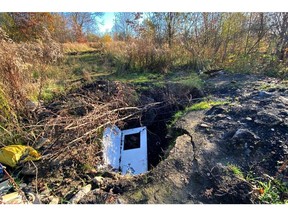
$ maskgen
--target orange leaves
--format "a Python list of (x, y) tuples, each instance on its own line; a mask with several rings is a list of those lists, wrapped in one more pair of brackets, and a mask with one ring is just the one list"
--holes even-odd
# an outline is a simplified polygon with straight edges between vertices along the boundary
[(53, 32), (55, 30), (56, 26), (54, 20), (54, 15), (50, 13), (46, 12), (11, 12), (13, 13), (8, 13), (9, 19), (13, 20), (12, 21), (12, 25), (6, 26), (6, 29), (8, 29), (10, 37), (14, 40), (19, 41), (29, 41), (40, 37), (41, 33), (42, 33), (44, 28), (48, 29), (49, 32)]

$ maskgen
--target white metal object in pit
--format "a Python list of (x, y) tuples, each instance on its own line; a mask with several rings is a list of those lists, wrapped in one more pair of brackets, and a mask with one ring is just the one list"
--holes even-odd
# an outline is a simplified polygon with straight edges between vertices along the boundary
[[(112, 127), (107, 127), (104, 131), (103, 140), (104, 150), (103, 154), (104, 156), (104, 160), (106, 165), (110, 165), (114, 168), (121, 171), (122, 174), (130, 174), (135, 175), (143, 173), (148, 170), (147, 145), (147, 131), (146, 127), (140, 127), (121, 131), (118, 127), (114, 126)], [(133, 142), (132, 145), (126, 142)]]

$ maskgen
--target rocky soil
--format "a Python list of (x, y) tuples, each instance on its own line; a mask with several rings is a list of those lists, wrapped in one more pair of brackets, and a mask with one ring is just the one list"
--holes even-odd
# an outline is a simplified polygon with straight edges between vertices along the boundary
[[(132, 179), (124, 186), (119, 183), (114, 185), (114, 189), (118, 187), (116, 203), (219, 203), (263, 203), (259, 198), (263, 191), (256, 181), (267, 182), (272, 179), (280, 179), (286, 189), (288, 178), (287, 174), (288, 136), (288, 90), (287, 83), (275, 79), (244, 75), (233, 75), (221, 74), (207, 79), (206, 95), (210, 94), (214, 100), (226, 100), (228, 104), (215, 106), (208, 110), (194, 111), (188, 113), (176, 122), (173, 131), (181, 135), (176, 136), (174, 147), (170, 151), (167, 158), (156, 167), (143, 176), (138, 176), (136, 181)], [(82, 199), (81, 203), (95, 203), (98, 189)], [(288, 195), (284, 192), (278, 196), (281, 201), (286, 200)], [(241, 173), (234, 172), (232, 167), (237, 167)]]
[[(85, 87), (47, 105), (36, 113), (36, 118), (40, 120), (39, 127), (43, 132), (34, 146), (43, 156), (42, 160), (34, 164), (28, 163), (11, 173), (18, 173), (26, 185), (22, 190), (27, 194), (35, 194), (34, 203), (79, 203), (83, 204), (100, 203), (215, 203), (266, 203), (260, 199), (263, 188), (256, 182), (267, 182), (277, 179), (285, 187), (277, 199), (284, 203), (288, 196), (287, 192), (288, 137), (288, 83), (277, 79), (247, 75), (228, 74), (223, 71), (210, 77), (205, 77), (205, 92), (175, 85), (168, 84), (165, 88), (153, 89), (146, 92), (142, 90), (138, 103), (134, 90), (116, 83), (111, 85), (104, 82), (99, 82)], [(135, 176), (123, 176), (102, 167), (101, 143), (97, 142), (99, 136), (96, 132), (91, 136), (86, 136), (94, 127), (93, 116), (98, 115), (102, 125), (106, 122), (101, 113), (108, 112), (129, 105), (127, 99), (136, 98), (134, 106), (144, 106), (145, 110), (141, 112), (140, 122), (153, 132), (148, 140), (154, 145), (149, 150), (150, 169), (147, 173)], [(224, 105), (218, 105), (206, 110), (191, 111), (184, 115), (168, 130), (165, 125), (174, 112), (197, 101), (200, 97), (215, 101), (225, 101)], [(109, 115), (109, 121), (115, 120), (128, 114), (117, 111), (117, 115)], [(119, 122), (125, 127), (128, 123), (135, 127), (135, 120)], [(79, 136), (83, 137), (80, 142), (75, 142)], [(150, 108), (145, 104), (158, 104)], [(103, 111), (97, 113), (99, 106)], [(111, 108), (104, 106), (108, 102)], [(91, 123), (86, 129), (87, 121)], [(70, 134), (65, 133), (68, 127)], [(158, 105), (159, 101), (167, 101)], [(120, 99), (120, 103), (114, 104)]]

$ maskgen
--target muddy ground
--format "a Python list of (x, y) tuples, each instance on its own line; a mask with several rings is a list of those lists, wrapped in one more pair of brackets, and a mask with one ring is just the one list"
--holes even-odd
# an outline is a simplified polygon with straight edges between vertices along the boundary
[[(192, 204), (205, 203), (262, 203), (259, 198), (262, 193), (257, 181), (266, 182), (272, 179), (280, 179), (284, 186), (287, 182), (288, 138), (288, 90), (287, 83), (273, 78), (232, 74), (222, 72), (205, 78), (204, 92), (197, 89), (169, 83), (163, 86), (138, 91), (128, 86), (100, 81), (87, 85), (53, 101), (38, 109), (31, 117), (34, 121), (53, 125), (53, 127), (39, 126), (39, 131), (44, 130), (33, 145), (43, 156), (42, 160), (33, 164), (27, 163), (15, 171), (26, 185), (22, 190), (27, 193), (34, 193), (37, 198), (35, 203), (71, 203), (71, 199), (85, 186), (89, 185), (86, 195), (74, 203), (188, 203)], [(104, 113), (124, 107), (141, 107), (141, 112), (128, 112), (133, 118), (124, 118), (128, 114), (121, 111), (103, 118), (104, 122), (108, 120), (112, 122), (120, 118), (125, 119), (116, 123), (121, 129), (139, 126), (148, 126), (148, 150), (149, 172), (136, 176), (123, 176), (103, 167), (101, 140), (101, 130), (89, 134), (95, 125), (105, 123), (91, 120), (89, 128), (79, 127), (94, 115), (102, 116), (94, 110), (101, 108)], [(202, 100), (205, 96), (214, 101), (225, 100), (226, 104), (214, 106), (210, 109), (188, 112), (177, 121), (171, 129), (167, 127), (174, 113), (178, 110)], [(280, 201), (286, 200), (288, 195), (284, 192), (278, 196)], [(232, 167), (236, 167), (242, 172), (237, 174)], [(101, 103), (109, 103), (111, 107), (102, 106)], [(97, 108), (94, 101), (99, 101)], [(70, 129), (70, 135), (65, 132)], [(133, 98), (133, 105), (129, 102)], [(77, 102), (77, 106), (70, 105)], [(80, 136), (81, 140), (76, 139)]]

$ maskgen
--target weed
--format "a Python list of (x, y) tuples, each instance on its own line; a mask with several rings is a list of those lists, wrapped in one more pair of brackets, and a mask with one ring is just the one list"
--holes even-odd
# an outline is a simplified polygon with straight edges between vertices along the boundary
[(117, 73), (110, 76), (110, 79), (115, 80), (121, 81), (124, 82), (134, 83), (136, 84), (154, 82), (159, 82), (163, 79), (163, 75), (150, 73), (146, 72), (147, 73)]
[(257, 181), (257, 184), (260, 186), (262, 193), (259, 197), (260, 201), (264, 203), (275, 204), (279, 204), (288, 203), (288, 200), (286, 196), (286, 198), (281, 196), (282, 194), (286, 194), (287, 197), (288, 191), (287, 183), (282, 182), (276, 179), (271, 179), (267, 182)]
[(263, 84), (259, 86), (259, 90), (268, 90), (273, 87), (272, 86), (271, 84), (264, 83), (266, 84)]
[(245, 179), (244, 176), (243, 172), (241, 171), (240, 167), (236, 166), (238, 165), (228, 164), (228, 169), (232, 171), (234, 175), (242, 179)]
[(170, 128), (174, 125), (175, 125), (178, 120), (183, 116), (184, 116), (185, 112), (186, 111), (177, 111), (173, 116), (171, 122), (168, 126), (168, 128)]
[(88, 172), (92, 170), (95, 170), (95, 168), (91, 165), (87, 163), (86, 163), (82, 165), (82, 169), (84, 172)]

